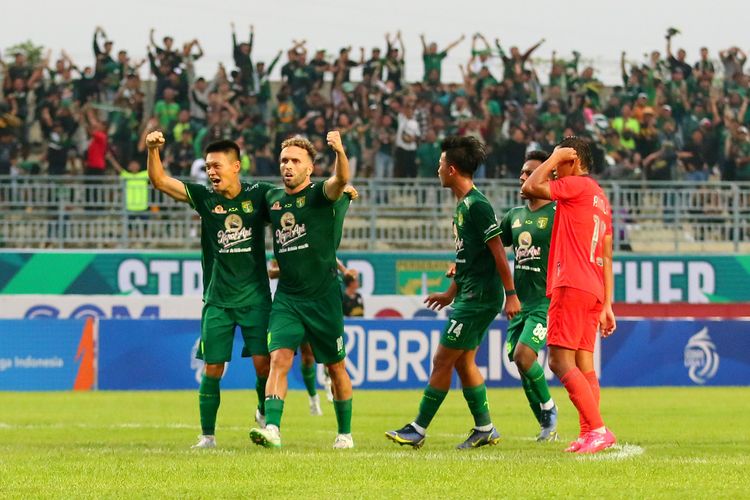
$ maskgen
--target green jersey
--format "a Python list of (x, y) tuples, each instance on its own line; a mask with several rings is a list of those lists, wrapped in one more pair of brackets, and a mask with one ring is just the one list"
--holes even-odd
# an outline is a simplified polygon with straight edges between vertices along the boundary
[(261, 304), (270, 302), (270, 290), (266, 267), (264, 232), (268, 217), (265, 204), (265, 193), (275, 186), (267, 183), (242, 183), (240, 192), (234, 199), (228, 199), (215, 192), (210, 187), (200, 184), (184, 183), (190, 204), (201, 217), (201, 228), (202, 264), (204, 275), (204, 302), (226, 308), (235, 308)]
[(337, 221), (335, 202), (326, 196), (323, 182), (314, 182), (296, 194), (287, 194), (284, 188), (271, 189), (266, 196), (266, 203), (272, 227), (274, 254), (279, 266), (280, 274), (278, 290), (291, 295), (305, 297), (313, 297), (336, 285), (337, 268), (336, 249), (341, 233), (340, 225)]
[(514, 254), (514, 283), (523, 311), (549, 300), (546, 296), (547, 266), (556, 204), (553, 201), (534, 211), (530, 210), (527, 206), (520, 206), (509, 210), (502, 220), (500, 226), (500, 233), (504, 246), (513, 246)]
[(499, 308), (503, 298), (501, 279), (497, 271), (494, 258), (486, 244), (487, 241), (499, 235), (500, 231), (492, 205), (482, 193), (474, 187), (456, 206), (453, 223), (456, 251), (456, 273), (454, 279), (458, 289), (455, 302), (466, 302), (479, 305), (496, 304)]
[(334, 237), (336, 250), (338, 248), (343, 235), (343, 226), (345, 217), (351, 202), (351, 198), (348, 194), (344, 194), (334, 203), (334, 214), (335, 220)]

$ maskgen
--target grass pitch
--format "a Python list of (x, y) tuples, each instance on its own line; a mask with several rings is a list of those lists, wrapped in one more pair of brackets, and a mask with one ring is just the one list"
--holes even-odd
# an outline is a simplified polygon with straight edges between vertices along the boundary
[(254, 391), (224, 391), (219, 415), (216, 450), (190, 451), (199, 433), (196, 392), (0, 393), (0, 498), (96, 498), (107, 497), (254, 498), (285, 497), (308, 498), (352, 498), (643, 497), (750, 497), (750, 427), (748, 423), (748, 388), (603, 389), (602, 404), (605, 420), (621, 441), (617, 448), (586, 458), (560, 452), (578, 431), (575, 411), (561, 388), (552, 389), (560, 409), (560, 443), (538, 444), (532, 440), (537, 428), (520, 389), (489, 391), (493, 419), (504, 438), (498, 446), (460, 452), (453, 448), (465, 438), (473, 422), (459, 390), (451, 392), (429, 430), (426, 446), (416, 451), (387, 442), (382, 433), (411, 421), (417, 409), (420, 391), (355, 391), (353, 428), (356, 448), (345, 452), (331, 449), (336, 430), (332, 405), (324, 403), (324, 417), (310, 417), (304, 392), (291, 392), (287, 400), (282, 428), (283, 448), (277, 451), (258, 448), (247, 439), (255, 401)]

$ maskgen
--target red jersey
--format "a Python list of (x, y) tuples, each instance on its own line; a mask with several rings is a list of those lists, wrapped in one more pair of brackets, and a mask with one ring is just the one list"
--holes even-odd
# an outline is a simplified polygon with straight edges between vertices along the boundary
[(92, 133), (92, 138), (87, 153), (87, 167), (104, 170), (106, 166), (106, 160), (105, 162), (107, 147), (107, 134), (101, 131), (97, 131)]
[(604, 279), (603, 244), (605, 235), (612, 235), (611, 212), (610, 203), (598, 183), (588, 176), (568, 176), (549, 183), (551, 199), (557, 201), (556, 212), (553, 225), (547, 274), (547, 296), (551, 296), (553, 289), (559, 287), (570, 287), (586, 291), (596, 296), (600, 302), (604, 303)]

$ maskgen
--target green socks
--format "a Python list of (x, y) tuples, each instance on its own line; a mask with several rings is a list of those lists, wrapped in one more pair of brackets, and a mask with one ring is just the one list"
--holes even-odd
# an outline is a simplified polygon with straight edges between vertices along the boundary
[(333, 402), (335, 411), (339, 434), (351, 434), (352, 402), (352, 398), (343, 401), (335, 400)]
[(258, 376), (256, 379), (256, 391), (258, 399), (258, 405), (257, 407), (261, 414), (265, 416), (265, 389), (267, 381), (267, 378)]
[(491, 424), (491, 419), (489, 409), (489, 404), (487, 400), (487, 393), (485, 383), (478, 386), (463, 389), (463, 394), (475, 422), (475, 427), (482, 427)]
[(302, 364), (301, 368), (303, 380), (309, 396), (316, 396), (316, 368), (315, 364), (308, 366)]
[(271, 396), (265, 399), (266, 425), (274, 425), (279, 429), (284, 405), (284, 400), (281, 399), (275, 396)]
[(521, 379), (523, 388), (531, 409), (535, 416), (537, 421), (541, 424), (541, 403), (538, 398), (533, 388), (530, 379), (525, 375), (521, 372)]
[(531, 388), (541, 404), (547, 403), (551, 398), (549, 387), (544, 374), (544, 370), (538, 362), (534, 362), (531, 368), (523, 375), (528, 379)]
[(216, 416), (220, 405), (220, 378), (215, 378), (203, 375), (199, 389), (199, 407), (202, 435), (215, 435)]
[(437, 412), (448, 393), (449, 392), (440, 390), (428, 385), (424, 391), (423, 397), (420, 403), (418, 416), (415, 420), (415, 423), (423, 428), (427, 428)]

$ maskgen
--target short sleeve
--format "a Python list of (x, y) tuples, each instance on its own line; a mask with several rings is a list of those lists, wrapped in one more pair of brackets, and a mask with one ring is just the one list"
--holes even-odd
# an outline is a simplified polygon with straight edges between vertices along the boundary
[(325, 182), (323, 181), (317, 183), (312, 187), (311, 192), (313, 199), (312, 201), (319, 206), (330, 206), (334, 204), (338, 200), (331, 200), (327, 195), (325, 191)]
[(206, 186), (194, 183), (184, 182), (186, 193), (188, 197), (188, 202), (192, 208), (202, 215), (202, 207), (205, 206), (201, 203), (208, 197), (208, 190)]
[(513, 245), (512, 231), (511, 226), (511, 213), (509, 210), (504, 216), (501, 221), (499, 227), (500, 229), (498, 233), (501, 239), (503, 246), (508, 247)]
[(585, 178), (578, 176), (568, 176), (560, 179), (549, 181), (550, 196), (552, 200), (568, 200), (577, 197), (584, 191), (586, 184)]
[(489, 203), (485, 202), (478, 202), (470, 204), (469, 208), (469, 212), (472, 222), (478, 230), (482, 232), (483, 241), (485, 242), (500, 234), (500, 227), (498, 224), (494, 211)]

